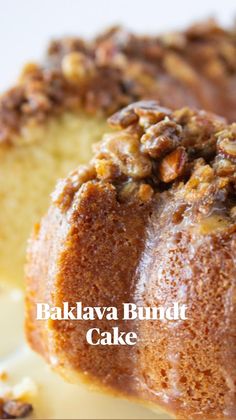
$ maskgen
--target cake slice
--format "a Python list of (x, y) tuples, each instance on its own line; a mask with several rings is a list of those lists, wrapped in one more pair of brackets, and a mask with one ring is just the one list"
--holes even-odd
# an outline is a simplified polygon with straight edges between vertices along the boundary
[[(39, 353), (58, 371), (68, 379), (75, 382), (82, 378), (100, 387), (162, 407), (180, 419), (233, 419), (236, 412), (235, 382), (236, 378), (235, 335), (236, 303), (235, 299), (236, 281), (235, 261), (236, 255), (236, 203), (235, 190), (236, 158), (236, 126), (227, 124), (224, 119), (203, 111), (194, 111), (186, 107), (175, 111), (160, 107), (156, 102), (144, 101), (132, 104), (112, 116), (109, 121), (116, 131), (106, 134), (94, 148), (94, 156), (88, 165), (77, 169), (57, 185), (48, 213), (36, 227), (28, 247), (26, 317), (26, 329), (28, 340), (33, 349)], [(36, 303), (46, 303), (53, 307), (63, 308), (64, 301), (72, 308), (80, 301), (84, 307), (117, 307), (121, 314), (123, 303), (133, 303), (141, 307), (167, 307), (176, 302), (187, 307), (187, 320), (168, 321), (148, 320), (124, 321), (121, 316), (118, 320), (36, 320)], [(90, 345), (86, 339), (87, 330), (98, 327), (99, 332), (112, 332), (113, 326), (124, 332), (136, 331), (138, 338), (137, 345)]]
[(91, 143), (98, 140), (107, 129), (106, 117), (131, 102), (143, 98), (156, 98), (163, 104), (172, 108), (188, 105), (216, 112), (233, 121), (236, 116), (236, 53), (236, 42), (234, 30), (224, 30), (212, 21), (189, 28), (184, 32), (165, 34), (161, 36), (139, 36), (132, 34), (121, 28), (115, 28), (88, 42), (78, 38), (65, 38), (51, 43), (45, 61), (41, 64), (27, 64), (16, 86), (2, 96), (0, 100), (0, 194), (1, 198), (0, 221), (0, 279), (17, 284), (22, 284), (23, 269), (26, 241), (33, 224), (46, 210), (49, 200), (49, 195), (58, 177), (63, 177), (79, 163), (85, 163), (91, 155)]

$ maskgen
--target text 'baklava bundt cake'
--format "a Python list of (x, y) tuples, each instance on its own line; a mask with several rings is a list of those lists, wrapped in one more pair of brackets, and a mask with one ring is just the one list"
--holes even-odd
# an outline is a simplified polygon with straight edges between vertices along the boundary
[(27, 65), (17, 85), (0, 98), (0, 193), (1, 198), (0, 221), (0, 279), (20, 282), (22, 277), (26, 239), (34, 222), (41, 216), (46, 209), (49, 195), (57, 178), (64, 176), (79, 163), (88, 161), (90, 154), (90, 146), (93, 141), (97, 141), (107, 129), (106, 117), (122, 107), (134, 101), (145, 98), (156, 98), (164, 105), (174, 108), (187, 105), (216, 112), (232, 121), (236, 118), (235, 108), (236, 100), (236, 40), (234, 30), (225, 30), (219, 27), (213, 21), (190, 28), (184, 32), (151, 37), (137, 36), (119, 28), (109, 31), (89, 43), (79, 39), (63, 39), (52, 43), (44, 63)]
[[(89, 164), (74, 171), (57, 185), (49, 211), (35, 230), (29, 245), (27, 271), (26, 329), (29, 342), (53, 367), (74, 382), (81, 376), (97, 384), (160, 406), (182, 419), (233, 419), (236, 415), (236, 359), (235, 355), (236, 285), (236, 198), (235, 194), (236, 168), (236, 124), (228, 125), (224, 119), (203, 111), (194, 111), (186, 107), (175, 111), (164, 108), (151, 101), (133, 103), (111, 117), (110, 122), (115, 130), (107, 134), (94, 148), (94, 155)], [(133, 302), (139, 306), (152, 307), (167, 306), (176, 301), (188, 306), (188, 319), (184, 321), (112, 321), (107, 319), (90, 321), (78, 320), (36, 320), (36, 302), (46, 302), (52, 307), (62, 307), (65, 301), (73, 308), (78, 301), (87, 307), (122, 307), (123, 302)], [(87, 329), (96, 327), (103, 331), (110, 331), (118, 325), (121, 331), (137, 331), (139, 339), (135, 346), (90, 346), (86, 340)]]

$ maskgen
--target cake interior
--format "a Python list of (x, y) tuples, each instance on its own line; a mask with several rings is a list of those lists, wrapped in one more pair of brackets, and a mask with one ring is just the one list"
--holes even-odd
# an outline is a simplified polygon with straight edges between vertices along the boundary
[(107, 128), (105, 117), (94, 117), (80, 112), (79, 114), (65, 113), (61, 116), (50, 120), (45, 124), (24, 128), (20, 137), (15, 139), (14, 145), (0, 145), (0, 196), (1, 200), (0, 215), (0, 281), (19, 286), (23, 284), (23, 270), (25, 258), (25, 251), (27, 240), (34, 224), (36, 223), (46, 210), (49, 202), (49, 197), (57, 179), (64, 176), (79, 164), (87, 162), (91, 154), (91, 143), (99, 140)]

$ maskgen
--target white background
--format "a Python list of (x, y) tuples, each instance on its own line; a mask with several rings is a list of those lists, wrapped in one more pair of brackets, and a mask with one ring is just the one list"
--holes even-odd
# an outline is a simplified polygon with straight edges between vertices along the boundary
[(1, 63), (0, 72), (0, 90), (4, 89), (15, 80), (21, 67), (25, 61), (41, 59), (49, 39), (64, 35), (81, 35), (89, 37), (108, 26), (114, 24), (122, 24), (129, 28), (137, 31), (157, 33), (162, 31), (183, 27), (191, 22), (214, 16), (224, 24), (232, 24), (236, 15), (236, 0), (120, 0), (0, 0), (0, 45)]

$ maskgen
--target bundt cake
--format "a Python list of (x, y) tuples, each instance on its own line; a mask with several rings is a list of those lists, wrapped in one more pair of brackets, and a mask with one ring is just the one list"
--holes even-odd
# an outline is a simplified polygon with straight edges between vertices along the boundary
[[(160, 106), (154, 101), (142, 101), (130, 105), (112, 116), (109, 121), (113, 128), (94, 148), (94, 155), (89, 164), (79, 168), (57, 184), (48, 213), (36, 227), (29, 243), (27, 262), (26, 332), (30, 345), (64, 376), (75, 382), (81, 377), (95, 384), (161, 407), (181, 419), (232, 419), (236, 417), (236, 359), (235, 355), (236, 339), (235, 331), (236, 317), (236, 198), (235, 194), (236, 154), (236, 124), (228, 125), (224, 119), (208, 112), (191, 110), (187, 107), (173, 111)], [(66, 301), (72, 308), (80, 301), (84, 307), (117, 307), (120, 311), (124, 302), (131, 302), (140, 307), (169, 307), (174, 301), (187, 306), (187, 319), (174, 321), (162, 320), (78, 320), (36, 320), (36, 306), (40, 301), (61, 309)], [(138, 338), (137, 345), (89, 345), (86, 339), (87, 331), (92, 328), (112, 332), (115, 326), (122, 332), (136, 331)]]
[(77, 38), (55, 41), (50, 45), (46, 59), (42, 64), (27, 64), (17, 85), (1, 97), (0, 102), (0, 194), (1, 198), (0, 221), (0, 279), (19, 283), (22, 278), (26, 239), (34, 222), (46, 211), (49, 195), (57, 178), (64, 176), (78, 164), (89, 159), (91, 142), (98, 140), (107, 129), (106, 117), (122, 107), (134, 101), (145, 98), (156, 98), (164, 105), (173, 108), (188, 105), (216, 112), (232, 121), (236, 119), (236, 39), (234, 30), (225, 30), (217, 26), (215, 22), (211, 21), (204, 24), (194, 26), (184, 32), (154, 37), (135, 36), (120, 28), (114, 28), (89, 43)]

